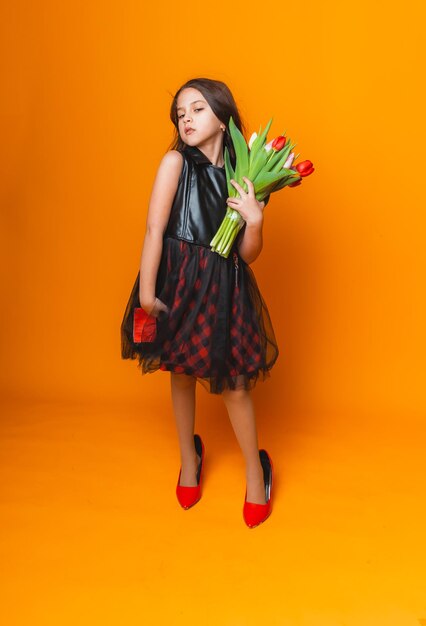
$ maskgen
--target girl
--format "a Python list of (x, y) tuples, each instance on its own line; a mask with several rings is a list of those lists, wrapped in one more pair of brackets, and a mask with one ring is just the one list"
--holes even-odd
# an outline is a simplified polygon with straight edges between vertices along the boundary
[[(171, 373), (171, 391), (180, 448), (181, 464), (176, 492), (180, 504), (186, 509), (200, 500), (204, 449), (200, 436), (194, 433), (195, 409), (195, 390), (197, 381), (210, 393), (222, 395), (235, 433), (246, 463), (246, 494), (243, 507), (243, 517), (250, 529), (264, 521), (271, 513), (272, 463), (267, 451), (258, 449), (255, 415), (250, 391), (259, 379), (264, 380), (273, 366), (279, 353), (268, 311), (249, 264), (257, 258), (262, 248), (263, 209), (267, 202), (257, 202), (252, 182), (246, 178), (247, 192), (236, 182), (231, 182), (239, 193), (239, 198), (228, 198), (223, 148), (228, 148), (232, 163), (235, 167), (235, 153), (227, 125), (231, 116), (242, 133), (243, 127), (235, 101), (228, 87), (222, 82), (204, 78), (191, 79), (180, 87), (172, 101), (170, 116), (175, 129), (175, 138), (160, 163), (151, 195), (139, 272), (128, 302), (121, 327), (122, 358), (138, 359), (142, 374), (160, 369)], [(245, 221), (226, 259), (210, 249), (210, 243), (225, 216), (227, 204), (238, 211)], [(136, 341), (133, 332), (135, 310), (138, 306), (144, 310), (156, 331)]]

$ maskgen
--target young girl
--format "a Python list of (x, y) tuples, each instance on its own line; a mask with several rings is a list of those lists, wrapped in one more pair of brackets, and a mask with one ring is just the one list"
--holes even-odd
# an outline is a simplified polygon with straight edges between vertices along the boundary
[[(279, 352), (269, 314), (249, 264), (259, 256), (262, 248), (263, 209), (266, 203), (256, 201), (252, 182), (246, 178), (247, 192), (233, 180), (240, 197), (229, 199), (224, 162), (224, 147), (228, 148), (232, 163), (235, 167), (235, 153), (228, 127), (230, 116), (242, 133), (243, 127), (235, 101), (228, 87), (222, 82), (204, 78), (190, 80), (180, 87), (173, 99), (170, 116), (175, 128), (175, 140), (160, 162), (150, 200), (140, 268), (126, 308), (121, 328), (122, 359), (138, 359), (142, 374), (160, 369), (171, 373), (171, 391), (180, 448), (181, 464), (176, 492), (180, 504), (187, 510), (201, 498), (201, 483), (204, 460), (204, 446), (200, 436), (194, 433), (195, 409), (195, 390), (197, 381), (210, 393), (222, 395), (235, 433), (246, 463), (246, 492), (242, 514), (247, 525), (253, 529), (271, 514), (272, 476), (272, 461), (266, 450), (258, 450), (255, 415), (250, 391), (259, 379), (264, 380), (277, 359)], [(245, 221), (226, 259), (211, 250), (210, 243), (225, 216), (227, 204), (238, 211)], [(155, 335), (136, 343), (133, 333), (134, 312), (137, 307), (144, 309), (155, 326)]]

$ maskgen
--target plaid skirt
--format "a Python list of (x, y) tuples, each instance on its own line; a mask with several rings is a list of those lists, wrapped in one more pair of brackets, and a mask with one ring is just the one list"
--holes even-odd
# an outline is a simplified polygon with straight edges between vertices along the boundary
[(156, 284), (156, 297), (168, 306), (168, 312), (161, 312), (156, 318), (154, 335), (149, 340), (136, 343), (133, 332), (135, 308), (140, 307), (139, 296), (139, 272), (136, 279), (128, 301), (121, 326), (121, 353), (123, 359), (137, 359), (142, 373), (150, 373), (159, 370), (191, 375), (210, 393), (219, 394), (226, 389), (252, 389), (259, 379), (264, 380), (277, 359), (279, 352), (268, 310), (258, 287), (252, 269), (240, 258), (235, 246), (226, 260), (208, 247), (166, 236), (163, 241), (163, 249)]

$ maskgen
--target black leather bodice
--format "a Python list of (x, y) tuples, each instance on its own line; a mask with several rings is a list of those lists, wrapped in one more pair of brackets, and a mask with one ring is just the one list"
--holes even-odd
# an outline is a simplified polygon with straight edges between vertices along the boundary
[(183, 167), (175, 197), (172, 205), (168, 223), (163, 237), (173, 237), (209, 247), (210, 243), (217, 231), (226, 213), (226, 200), (228, 196), (225, 167), (219, 167), (212, 164), (199, 148), (186, 145), (181, 153), (184, 160)]
[[(198, 147), (185, 145), (181, 153), (184, 160), (182, 171), (171, 209), (168, 223), (163, 237), (173, 237), (209, 247), (211, 241), (217, 232), (226, 213), (228, 193), (225, 167), (214, 166)], [(269, 194), (265, 200), (265, 206), (269, 202)]]

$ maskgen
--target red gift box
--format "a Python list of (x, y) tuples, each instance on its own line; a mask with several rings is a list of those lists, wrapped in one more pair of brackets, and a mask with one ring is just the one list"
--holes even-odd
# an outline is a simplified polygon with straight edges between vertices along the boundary
[(157, 321), (155, 317), (150, 315), (141, 307), (137, 307), (134, 309), (133, 324), (133, 339), (134, 343), (151, 342), (155, 341), (157, 327), (156, 324)]

